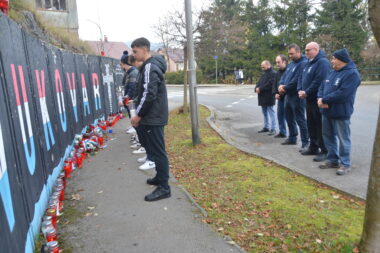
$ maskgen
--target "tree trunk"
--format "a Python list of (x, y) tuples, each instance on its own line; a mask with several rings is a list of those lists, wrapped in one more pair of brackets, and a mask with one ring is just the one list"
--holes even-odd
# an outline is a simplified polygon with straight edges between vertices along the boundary
[(187, 46), (184, 46), (184, 89), (183, 106), (183, 113), (188, 113), (188, 63), (187, 50)]
[[(368, 184), (367, 198), (363, 231), (360, 246), (361, 252), (366, 253), (376, 253), (380, 252), (380, 122), (378, 118), (376, 134), (374, 143), (371, 166)], [(369, 0), (368, 4), (370, 21), (373, 32), (380, 47), (380, 14), (380, 0)], [(379, 118), (380, 116), (380, 108), (379, 110)]]

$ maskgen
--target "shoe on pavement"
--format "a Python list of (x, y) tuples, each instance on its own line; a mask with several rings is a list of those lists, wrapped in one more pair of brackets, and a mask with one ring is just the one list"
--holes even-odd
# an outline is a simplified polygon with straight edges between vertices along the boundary
[(287, 136), (281, 133), (280, 133), (276, 135), (275, 134), (274, 138), (286, 138)]
[(282, 143), (280, 144), (283, 145), (295, 145), (298, 143), (295, 141), (291, 141), (288, 139), (287, 139)]
[(142, 170), (147, 170), (152, 169), (156, 167), (155, 164), (156, 163), (148, 160), (146, 160), (146, 161), (143, 165), (139, 166), (139, 169)]
[(319, 153), (319, 151), (317, 150), (313, 150), (309, 148), (307, 148), (307, 149), (301, 152), (301, 154), (306, 156), (311, 155), (318, 155)]
[(141, 144), (137, 142), (132, 145), (130, 147), (134, 149), (137, 149), (141, 147)]
[(138, 158), (137, 161), (137, 162), (141, 163), (145, 163), (147, 159), (147, 156), (143, 156), (145, 157)]
[(336, 172), (337, 175), (344, 175), (348, 174), (351, 170), (351, 167), (347, 167), (343, 166), (339, 168), (338, 168)]
[(264, 128), (258, 131), (258, 133), (270, 132), (269, 131), (269, 129), (268, 128)]
[(327, 154), (325, 153), (320, 153), (315, 157), (314, 156), (313, 161), (316, 162), (322, 162), (326, 160), (327, 158)]
[(156, 178), (148, 178), (146, 182), (147, 184), (152, 185), (157, 185), (155, 186), (159, 185), (159, 183)]
[(135, 134), (136, 132), (135, 128), (132, 127), (130, 128), (125, 132), (128, 134)]
[(268, 136), (272, 136), (276, 134), (276, 131), (274, 130), (270, 130), (268, 134)]
[(160, 200), (162, 199), (171, 197), (171, 194), (170, 187), (166, 189), (161, 186), (158, 186), (153, 192), (145, 196), (145, 201), (155, 201)]
[(340, 168), (339, 164), (330, 162), (331, 161), (328, 161), (323, 164), (319, 165), (319, 168), (322, 169), (329, 169), (331, 168), (338, 169)]
[(300, 153), (304, 152), (309, 149), (309, 144), (308, 143), (306, 144), (302, 144), (301, 148), (299, 150)]
[(135, 154), (145, 154), (146, 152), (145, 148), (144, 147), (140, 147), (139, 149), (133, 151), (132, 153)]

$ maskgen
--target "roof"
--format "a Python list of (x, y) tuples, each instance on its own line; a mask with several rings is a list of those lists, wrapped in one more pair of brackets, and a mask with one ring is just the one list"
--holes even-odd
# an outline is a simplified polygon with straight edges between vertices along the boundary
[[(184, 61), (184, 54), (183, 49), (175, 48), (168, 48), (168, 54), (170, 59), (171, 59), (176, 63), (183, 63)], [(165, 50), (161, 48), (156, 51), (163, 51)]]
[(130, 53), (132, 53), (132, 50), (123, 42), (117, 42), (107, 41), (109, 42), (101, 41), (86, 41), (86, 42), (93, 50), (97, 55), (100, 55), (102, 50), (102, 45), (104, 46), (104, 50), (105, 56), (117, 59), (120, 59), (124, 51), (126, 50)]

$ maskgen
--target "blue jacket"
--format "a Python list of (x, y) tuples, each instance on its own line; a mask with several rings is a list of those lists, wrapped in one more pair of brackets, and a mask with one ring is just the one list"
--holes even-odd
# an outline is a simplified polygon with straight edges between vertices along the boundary
[(300, 59), (291, 62), (287, 67), (287, 68), (280, 81), (280, 85), (285, 85), (286, 95), (293, 95), (297, 94), (297, 89), (299, 77), (301, 74), (307, 62), (306, 56), (302, 55)]
[(329, 118), (336, 119), (350, 119), (351, 116), (354, 110), (353, 106), (357, 89), (361, 82), (360, 74), (357, 69), (355, 64), (351, 61), (346, 66), (339, 70), (330, 72), (327, 78), (322, 84), (319, 89), (318, 94), (318, 98), (322, 98), (322, 102), (329, 105), (329, 109), (322, 109), (322, 114)]
[(321, 50), (313, 60), (307, 62), (301, 76), (300, 74), (300, 79), (298, 83), (298, 87), (297, 88), (299, 92), (301, 90), (305, 91), (307, 96), (306, 99), (310, 101), (316, 101), (319, 88), (321, 84), (327, 77), (331, 70), (329, 61), (326, 57), (325, 52)]

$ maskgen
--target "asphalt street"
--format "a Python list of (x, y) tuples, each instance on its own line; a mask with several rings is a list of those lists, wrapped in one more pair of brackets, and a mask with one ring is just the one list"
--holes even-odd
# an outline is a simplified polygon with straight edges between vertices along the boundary
[[(197, 90), (199, 103), (210, 107), (214, 113), (211, 121), (212, 125), (223, 137), (229, 143), (244, 151), (269, 159), (292, 170), (342, 191), (358, 197), (364, 200), (366, 196), (369, 172), (379, 107), (380, 87), (375, 85), (369, 86), (360, 86), (357, 93), (354, 113), (351, 119), (352, 149), (352, 171), (346, 176), (337, 176), (334, 170), (320, 170), (317, 163), (312, 161), (313, 156), (303, 156), (298, 153), (299, 146), (285, 146), (279, 145), (284, 139), (276, 139), (266, 134), (257, 133), (263, 126), (263, 117), (252, 85), (226, 86), (220, 86), (198, 86)], [(183, 100), (183, 87), (169, 86), (168, 91), (169, 105), (170, 109), (180, 106)]]

